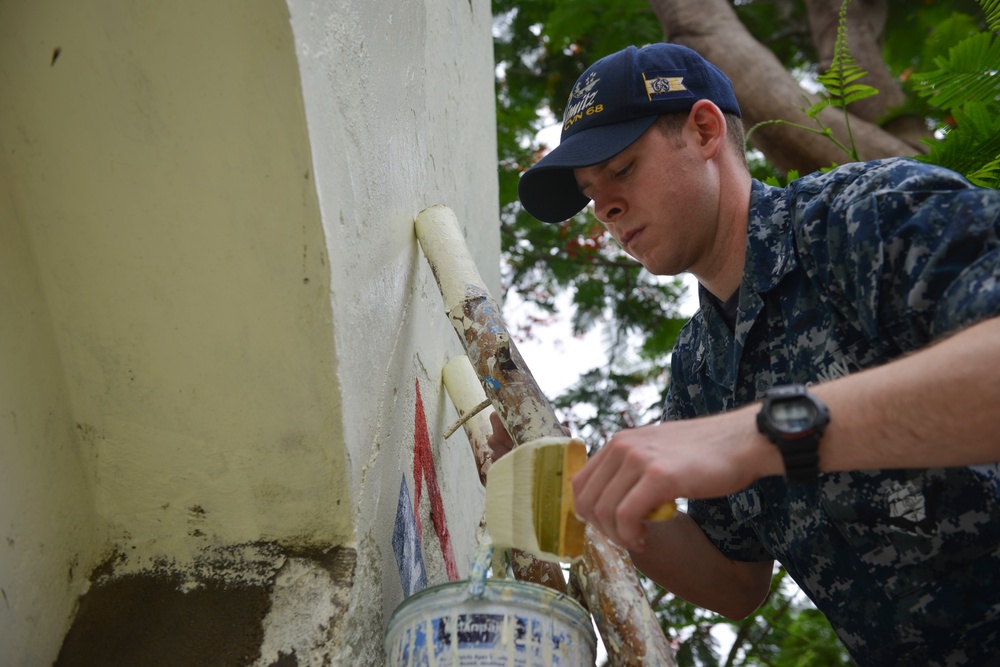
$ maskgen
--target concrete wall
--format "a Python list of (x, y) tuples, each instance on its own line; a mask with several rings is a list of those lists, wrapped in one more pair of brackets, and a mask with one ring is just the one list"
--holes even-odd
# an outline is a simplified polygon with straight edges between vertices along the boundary
[[(105, 660), (140, 659), (146, 665), (224, 656), (227, 664), (270, 664), (287, 659), (380, 665), (383, 624), (406, 592), (467, 573), (482, 494), (463, 435), (441, 442), (440, 430), (456, 416), (439, 383), (441, 366), (459, 350), (432, 277), (413, 237), (413, 217), (429, 204), (446, 203), (457, 211), (488, 284), (498, 290), (494, 117), (490, 3), (480, 0), (310, 2), (303, 0), (183, 0), (178, 2), (17, 0), (0, 4), (0, 534), (0, 664), (98, 664), (97, 646), (118, 646)], [(236, 635), (214, 621), (251, 609)]]
[[(499, 246), (491, 15), (488, 1), (438, 0), (423, 2), (302, 2), (292, 0), (292, 25), (296, 38), (320, 204), (335, 288), (331, 296), (335, 322), (350, 323), (335, 330), (340, 376), (344, 381), (342, 414), (359, 548), (355, 594), (370, 586), (371, 596), (357, 595), (357, 603), (374, 607), (357, 618), (390, 613), (404, 597), (400, 579), (422, 564), (407, 562), (400, 552), (397, 516), (407, 515), (400, 487), (404, 480), (411, 501), (422, 498), (416, 512), (422, 528), (422, 563), (429, 584), (446, 580), (452, 558), (459, 574), (466, 575), (483, 496), (468, 446), (461, 433), (442, 443), (439, 433), (456, 416), (441, 386), (440, 369), (460, 348), (443, 314), (441, 296), (413, 236), (412, 219), (429, 204), (448, 203), (466, 226), (468, 242), (491, 290), (499, 294)], [(435, 479), (420, 476), (420, 440), (418, 390), (429, 425)], [(360, 625), (346, 645), (369, 646), (383, 628)], [(447, 535), (432, 520), (434, 483), (441, 487)]]

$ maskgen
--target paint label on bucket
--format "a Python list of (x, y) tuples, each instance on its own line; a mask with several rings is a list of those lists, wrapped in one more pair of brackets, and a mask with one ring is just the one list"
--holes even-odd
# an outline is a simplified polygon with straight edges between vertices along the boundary
[(414, 667), (426, 665), (452, 665), (458, 667), (525, 667), (537, 665), (579, 665), (577, 661), (567, 662), (562, 656), (567, 639), (564, 632), (551, 632), (556, 628), (546, 627), (538, 620), (510, 614), (460, 614), (456, 616), (443, 616), (417, 626), (409, 637), (403, 637), (397, 655), (390, 657), (390, 663)]

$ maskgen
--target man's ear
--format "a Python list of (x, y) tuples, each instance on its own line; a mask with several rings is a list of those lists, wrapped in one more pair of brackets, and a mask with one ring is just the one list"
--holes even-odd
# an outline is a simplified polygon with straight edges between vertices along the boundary
[(688, 122), (696, 133), (698, 145), (707, 159), (713, 159), (720, 153), (726, 141), (727, 129), (727, 121), (721, 109), (711, 101), (703, 99), (696, 102), (689, 113)]

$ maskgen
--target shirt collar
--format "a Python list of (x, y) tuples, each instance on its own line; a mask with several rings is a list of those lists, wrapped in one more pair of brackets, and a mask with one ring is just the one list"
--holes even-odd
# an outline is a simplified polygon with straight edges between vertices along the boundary
[(756, 293), (763, 294), (774, 288), (784, 276), (797, 266), (791, 226), (791, 216), (788, 207), (789, 198), (786, 190), (754, 180), (752, 184), (747, 232), (748, 236), (743, 283)]
[(750, 198), (744, 273), (739, 291), (740, 295), (738, 319), (735, 330), (731, 332), (715, 309), (710, 294), (699, 285), (701, 328), (695, 344), (694, 371), (703, 366), (710, 357), (715, 357), (715, 362), (708, 365), (707, 372), (717, 384), (731, 388), (735, 386), (738, 364), (746, 337), (764, 306), (763, 295), (775, 288), (782, 278), (799, 265), (795, 255), (787, 192), (753, 179)]

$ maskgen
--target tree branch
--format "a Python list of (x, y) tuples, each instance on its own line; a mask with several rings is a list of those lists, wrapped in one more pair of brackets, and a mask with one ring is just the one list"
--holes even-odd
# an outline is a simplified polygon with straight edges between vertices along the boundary
[[(688, 46), (715, 64), (731, 79), (743, 113), (744, 125), (749, 128), (759, 122), (780, 119), (806, 125), (814, 125), (801, 108), (817, 101), (815, 97), (805, 92), (770, 50), (753, 38), (740, 21), (728, 0), (649, 0), (659, 20), (666, 40)], [(763, 152), (776, 167), (785, 171), (793, 169), (805, 174), (846, 160), (844, 153), (826, 138), (791, 127), (769, 125), (754, 133), (752, 144)], [(852, 115), (850, 120), (861, 160), (865, 160), (895, 156), (912, 155), (915, 151), (910, 145), (873, 124)], [(822, 122), (842, 144), (849, 141), (844, 116), (839, 110), (826, 109), (819, 115)], [(802, 105), (803, 95), (810, 101)]]

